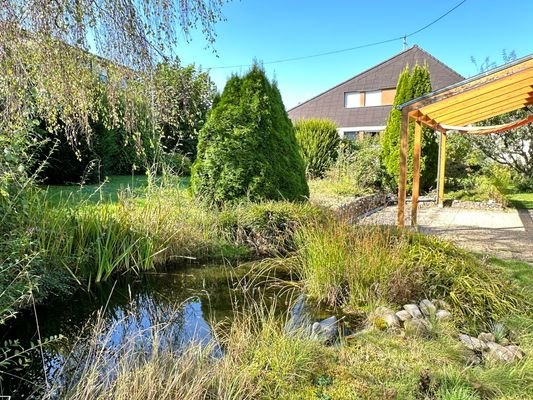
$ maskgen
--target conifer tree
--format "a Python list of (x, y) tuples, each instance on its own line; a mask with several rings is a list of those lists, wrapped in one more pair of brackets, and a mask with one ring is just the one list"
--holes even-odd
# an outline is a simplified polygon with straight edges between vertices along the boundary
[[(397, 86), (393, 107), (389, 115), (386, 128), (382, 140), (381, 162), (388, 177), (388, 184), (395, 188), (398, 186), (400, 158), (400, 135), (401, 111), (395, 107), (401, 104), (430, 92), (431, 88), (430, 75), (427, 66), (422, 67), (417, 64), (411, 71), (406, 67), (400, 74)], [(421, 188), (426, 190), (432, 187), (436, 177), (436, 173), (438, 152), (438, 147), (435, 135), (431, 129), (423, 127), (422, 136), (421, 179)], [(414, 133), (414, 123), (410, 123), (409, 132), (408, 175), (408, 187), (410, 187), (412, 182), (413, 149)]]
[(211, 203), (220, 204), (245, 198), (255, 201), (270, 199), (303, 200), (310, 195), (305, 177), (305, 167), (298, 148), (292, 124), (286, 112), (278, 89), (275, 84), (271, 84), (260, 67), (255, 65), (248, 74), (243, 77), (233, 76), (228, 82), (222, 94), (216, 103), (199, 135), (197, 158), (192, 168), (191, 185), (194, 194)]

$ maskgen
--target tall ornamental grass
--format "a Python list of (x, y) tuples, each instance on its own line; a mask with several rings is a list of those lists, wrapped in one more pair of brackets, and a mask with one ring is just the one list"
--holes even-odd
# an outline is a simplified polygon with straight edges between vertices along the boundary
[(531, 301), (519, 289), (508, 282), (491, 266), (448, 242), (433, 237), (389, 227), (349, 225), (340, 221), (331, 220), (327, 222), (308, 226), (296, 233), (299, 252), (298, 269), (306, 289), (310, 295), (326, 303), (363, 307), (378, 303), (401, 305), (425, 298), (443, 298), (453, 307), (455, 315), (472, 324), (487, 324), (519, 309), (531, 309)]
[(295, 249), (294, 234), (299, 227), (320, 218), (321, 212), (307, 203), (297, 203), (268, 201), (260, 203), (245, 202), (220, 209), (210, 209), (193, 199), (187, 190), (163, 186), (156, 189), (148, 188), (142, 197), (131, 194), (121, 195), (116, 203), (92, 203), (88, 201), (72, 203), (67, 199), (52, 202), (40, 193), (36, 193), (28, 203), (26, 225), (20, 228), (29, 236), (20, 252), (29, 251), (38, 255), (42, 266), (49, 270), (67, 270), (69, 275), (75, 279), (100, 282), (120, 273), (139, 273), (167, 263), (181, 263), (185, 261), (227, 258), (248, 258), (269, 255), (284, 254)]

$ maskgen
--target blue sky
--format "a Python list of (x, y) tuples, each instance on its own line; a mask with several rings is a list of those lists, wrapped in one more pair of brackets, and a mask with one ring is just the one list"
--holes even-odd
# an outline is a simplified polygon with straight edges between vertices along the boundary
[[(264, 62), (302, 56), (348, 48), (401, 36), (417, 30), (434, 20), (462, 1), (460, 0), (411, 0), (407, 2), (384, 0), (244, 0), (231, 2), (223, 6), (224, 21), (216, 26), (217, 40), (214, 46), (216, 55), (199, 32), (194, 32), (187, 44), (184, 40), (176, 51), (184, 64), (194, 63), (208, 70), (218, 89), (222, 90), (227, 79), (233, 73), (245, 73), (248, 67), (217, 69), (213, 67), (249, 64), (255, 59)], [(488, 55), (493, 62), (502, 63), (502, 49), (515, 50), (518, 57), (533, 53), (533, 31), (531, 27), (533, 0), (468, 0), (453, 12), (427, 29), (407, 39), (408, 45), (418, 45), (466, 77), (477, 74), (477, 70), (470, 60), (472, 56), (482, 62)], [(402, 40), (372, 47), (298, 61), (264, 65), (268, 76), (277, 80), (286, 107), (290, 108), (380, 62), (403, 50)]]

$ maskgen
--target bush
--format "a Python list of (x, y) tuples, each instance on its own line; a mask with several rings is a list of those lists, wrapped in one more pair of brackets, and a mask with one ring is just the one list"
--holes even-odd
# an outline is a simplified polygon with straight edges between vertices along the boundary
[(487, 159), (479, 150), (475, 149), (473, 141), (468, 135), (452, 133), (448, 135), (446, 146), (446, 186), (449, 188), (458, 189), (463, 188), (470, 178), (479, 173)]
[(484, 165), (477, 173), (469, 177), (466, 177), (460, 180), (460, 189), (456, 191), (447, 193), (447, 197), (460, 200), (479, 201), (485, 201), (492, 200), (505, 207), (508, 203), (507, 196), (513, 180), (513, 176), (512, 172), (509, 168), (493, 162)]
[(230, 235), (230, 241), (236, 244), (251, 247), (256, 255), (275, 255), (284, 254), (295, 250), (294, 236), (297, 230), (303, 226), (315, 222), (321, 218), (321, 211), (307, 203), (300, 204), (296, 203), (268, 201), (263, 203), (241, 204), (237, 207), (226, 209), (220, 213), (220, 222), (221, 228)]
[(382, 187), (383, 175), (383, 171), (379, 160), (380, 148), (379, 144), (375, 138), (368, 138), (355, 142), (341, 142), (339, 148), (338, 156), (335, 163), (325, 174), (323, 178), (310, 181), (309, 183), (312, 188), (313, 200), (319, 200), (318, 196), (322, 195), (347, 196), (356, 196), (370, 193)]
[(292, 125), (285, 110), (279, 91), (276, 86), (269, 82), (263, 70), (256, 65), (245, 77), (233, 76), (228, 82), (220, 98), (211, 112), (206, 123), (199, 136), (198, 154), (192, 170), (191, 183), (193, 193), (211, 203), (217, 204), (247, 198), (253, 201), (285, 199), (290, 201), (303, 200), (309, 195), (304, 164), (299, 152)]
[(164, 153), (162, 156), (163, 169), (168, 172), (174, 175), (183, 176), (190, 176), (192, 164), (189, 157), (183, 155), (179, 153), (174, 152), (172, 153)]
[(322, 177), (327, 169), (332, 166), (337, 157), (338, 148), (340, 141), (336, 125), (333, 121), (325, 119), (309, 119), (297, 121), (294, 126), (296, 139), (300, 147), (301, 154), (306, 166), (306, 174), (310, 177)]
[[(407, 68), (401, 73), (398, 81), (397, 88), (392, 110), (389, 115), (384, 135), (382, 141), (381, 161), (389, 179), (389, 184), (396, 187), (398, 183), (400, 162), (400, 137), (401, 111), (394, 107), (412, 99), (431, 92), (431, 85), (429, 72), (426, 66), (422, 67), (417, 64), (411, 71)], [(421, 177), (420, 184), (422, 189), (430, 189), (434, 184), (436, 176), (438, 157), (438, 145), (433, 131), (426, 127), (422, 127), (421, 172)], [(412, 180), (413, 150), (414, 134), (414, 123), (411, 123), (409, 129), (408, 172), (408, 186), (410, 187)]]

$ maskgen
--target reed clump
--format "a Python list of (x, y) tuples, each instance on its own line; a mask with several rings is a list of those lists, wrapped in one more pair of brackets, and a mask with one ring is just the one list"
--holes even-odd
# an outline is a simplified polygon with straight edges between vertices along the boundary
[[(250, 309), (237, 313), (233, 321), (214, 326), (211, 341), (201, 343), (194, 340), (183, 348), (172, 347), (172, 324), (153, 325), (148, 331), (140, 331), (128, 338), (116, 353), (111, 352), (114, 328), (101, 319), (95, 323), (86, 348), (71, 355), (77, 359), (75, 363), (66, 362), (56, 385), (47, 390), (44, 398), (50, 399), (55, 398), (76, 400), (113, 399), (193, 400), (198, 399), (270, 399), (285, 398), (312, 382), (313, 374), (319, 369), (321, 345), (309, 339), (288, 335), (284, 332), (282, 320), (275, 316), (274, 308), (256, 302)], [(147, 346), (146, 338), (151, 338)], [(146, 348), (139, 347), (142, 342)]]
[(400, 305), (426, 298), (445, 299), (453, 308), (456, 315), (471, 324), (484, 324), (531, 305), (531, 300), (518, 288), (505, 279), (489, 264), (447, 242), (437, 238), (391, 227), (359, 225), (350, 225), (341, 221), (329, 220), (325, 223), (312, 224), (301, 229), (296, 236), (299, 247), (297, 269), (309, 294), (323, 302), (332, 305), (349, 305), (357, 307), (370, 307), (378, 303)]

